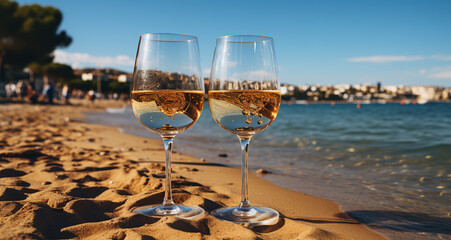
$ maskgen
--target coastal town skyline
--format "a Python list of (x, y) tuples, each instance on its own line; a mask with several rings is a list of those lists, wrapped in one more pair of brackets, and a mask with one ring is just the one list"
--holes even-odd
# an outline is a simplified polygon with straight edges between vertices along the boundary
[[(298, 85), (283, 83), (281, 85), (281, 90), (282, 100), (289, 103), (296, 103), (305, 104), (309, 102), (327, 102), (372, 103), (403, 102), (416, 104), (417, 103), (423, 104), (429, 102), (449, 102), (451, 99), (451, 87), (420, 85), (405, 86), (403, 85), (384, 85), (380, 82), (375, 83), (347, 84), (298, 84)], [(74, 77), (79, 79), (84, 82), (93, 85), (97, 85), (97, 93), (104, 93), (98, 86), (101, 81), (102, 85), (109, 84), (113, 82), (117, 82), (125, 84), (131, 84), (133, 76), (133, 74), (115, 69), (103, 68), (105, 69), (95, 68), (85, 68), (81, 69), (74, 69)], [(191, 76), (175, 73), (166, 73), (159, 71), (154, 71), (174, 79), (187, 79)], [(205, 91), (208, 92), (210, 79), (204, 77)]]
[(132, 72), (139, 34), (150, 32), (175, 32), (195, 35), (199, 37), (203, 77), (209, 77), (209, 71), (216, 38), (223, 35), (234, 34), (260, 34), (274, 37), (279, 64), (279, 77), (281, 82), (295, 85), (304, 84), (314, 84), (327, 85), (373, 83), (381, 82), (385, 85), (418, 85), (451, 86), (451, 34), (447, 29), (451, 22), (447, 9), (451, 8), (451, 3), (446, 1), (428, 2), (424, 1), (396, 2), (384, 1), (360, 3), (345, 1), (339, 3), (328, 1), (319, 3), (304, 1), (294, 3), (288, 2), (277, 4), (265, 1), (260, 2), (252, 1), (242, 3), (235, 1), (224, 3), (201, 2), (201, 4), (179, 1), (167, 3), (163, 2), (138, 2), (131, 5), (118, 1), (75, 2), (65, 2), (50, 0), (19, 0), (19, 4), (32, 4), (51, 5), (61, 9), (64, 17), (61, 29), (66, 29), (75, 39), (68, 48), (55, 50), (55, 61), (68, 64), (75, 68), (115, 68), (128, 72)]

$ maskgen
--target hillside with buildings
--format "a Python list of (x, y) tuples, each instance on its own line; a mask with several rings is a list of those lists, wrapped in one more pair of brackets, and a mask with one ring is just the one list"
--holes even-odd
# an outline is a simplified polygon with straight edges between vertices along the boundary
[(379, 83), (375, 85), (371, 84), (359, 84), (355, 85), (347, 84), (322, 86), (320, 85), (296, 85), (282, 84), (281, 89), (282, 99), (286, 101), (294, 101), (298, 100), (313, 101), (327, 101), (370, 102), (386, 102), (407, 100), (416, 101), (420, 103), (424, 102), (439, 101), (449, 101), (451, 98), (451, 88), (435, 86), (411, 86), (393, 85), (383, 86)]

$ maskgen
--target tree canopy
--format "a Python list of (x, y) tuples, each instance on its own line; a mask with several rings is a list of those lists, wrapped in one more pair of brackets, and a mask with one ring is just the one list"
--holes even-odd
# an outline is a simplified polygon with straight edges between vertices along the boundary
[(1, 68), (0, 79), (3, 74), (3, 66), (13, 69), (21, 70), (32, 63), (43, 65), (50, 63), (53, 59), (53, 51), (58, 47), (66, 47), (72, 42), (72, 38), (64, 31), (57, 31), (62, 21), (62, 13), (56, 8), (49, 6), (42, 6), (37, 4), (29, 5), (18, 5), (16, 2), (8, 0), (0, 0), (0, 60)]
[(69, 66), (64, 64), (56, 63), (50, 63), (46, 65), (45, 65), (43, 69), (44, 74), (51, 78), (59, 81), (68, 80), (74, 78), (73, 68)]

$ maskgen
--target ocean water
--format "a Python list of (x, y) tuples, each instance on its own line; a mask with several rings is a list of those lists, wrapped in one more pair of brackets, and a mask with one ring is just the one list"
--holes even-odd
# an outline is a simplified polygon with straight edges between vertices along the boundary
[[(275, 121), (268, 129), (254, 136), (251, 141), (249, 153), (249, 165), (251, 169), (265, 168), (274, 172), (264, 178), (286, 188), (332, 200), (340, 204), (348, 214), (388, 237), (395, 239), (451, 239), (451, 103), (430, 103), (422, 105), (403, 105), (391, 103), (389, 104), (365, 104), (359, 109), (353, 104), (340, 104), (282, 105)], [(240, 167), (240, 149), (237, 137), (225, 131), (214, 122), (206, 105), (199, 121), (191, 128), (175, 137), (174, 150), (212, 161)], [(159, 136), (144, 129), (134, 116), (130, 107), (103, 113), (89, 113), (86, 121), (119, 127), (125, 132), (151, 138), (159, 138)], [(228, 154), (226, 158), (217, 156), (224, 153)]]

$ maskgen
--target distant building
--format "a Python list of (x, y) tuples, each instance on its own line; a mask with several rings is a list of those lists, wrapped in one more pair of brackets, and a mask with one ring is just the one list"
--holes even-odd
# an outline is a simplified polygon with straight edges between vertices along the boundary
[(288, 93), (288, 86), (286, 85), (282, 85), (281, 88), (281, 94), (284, 95)]
[(356, 85), (344, 84), (332, 86), (333, 85), (301, 85), (295, 86), (287, 84), (281, 84), (281, 93), (284, 100), (291, 100), (324, 101), (338, 101), (342, 100), (347, 101), (383, 102), (392, 101), (399, 101), (405, 99), (412, 100), (418, 100), (418, 102), (441, 101), (449, 101), (451, 98), (451, 88), (428, 86), (404, 86), (400, 85), (382, 86), (382, 84), (373, 85), (369, 83)]
[(91, 73), (82, 73), (81, 78), (83, 81), (91, 81), (95, 78), (93, 78), (93, 74)]
[(382, 89), (391, 93), (396, 93), (398, 90), (398, 86), (392, 85), (388, 86), (383, 86)]
[[(106, 68), (104, 69), (85, 68), (83, 69), (75, 69), (74, 71), (74, 75), (81, 78), (84, 81), (100, 80), (102, 81), (115, 80), (119, 81), (130, 82), (131, 80), (132, 74), (124, 72), (119, 70)], [(118, 78), (120, 77), (121, 79)]]
[(442, 87), (426, 86), (411, 86), (412, 94), (418, 96), (418, 100), (427, 101), (432, 101), (449, 100), (449, 89), (446, 89)]
[(131, 82), (132, 80), (133, 75), (131, 74), (122, 74), (118, 76), (117, 80), (120, 82)]

